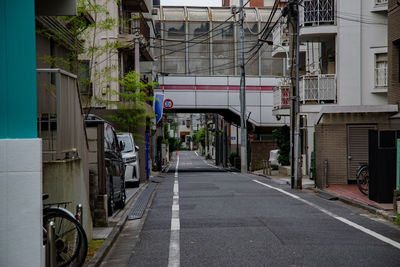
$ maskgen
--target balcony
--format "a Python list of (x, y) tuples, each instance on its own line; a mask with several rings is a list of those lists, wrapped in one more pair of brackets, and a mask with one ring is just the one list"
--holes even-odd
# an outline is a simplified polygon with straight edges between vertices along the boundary
[(320, 74), (318, 75), (305, 75), (301, 77), (299, 86), (300, 100), (303, 104), (319, 104), (336, 103), (336, 74)]
[(302, 39), (307, 38), (315, 37), (319, 37), (322, 35), (331, 35), (337, 33), (336, 20), (336, 0), (306, 0), (303, 5), (300, 9), (300, 22), (301, 28), (300, 32)]
[(371, 10), (371, 12), (387, 12), (388, 6), (388, 0), (375, 0), (375, 4)]
[(86, 133), (83, 125), (83, 113), (80, 96), (77, 87), (77, 76), (60, 69), (37, 69), (37, 103), (38, 115), (37, 119), (38, 131), (38, 137), (42, 139), (42, 145), (43, 161), (48, 161), (64, 159), (71, 157), (82, 157), (84, 152)]
[[(133, 52), (133, 44), (137, 34), (140, 44), (140, 51), (141, 61), (152, 61), (153, 59), (152, 55), (149, 48), (150, 28), (145, 18), (140, 15), (140, 17), (131, 21), (129, 19), (125, 19), (126, 21), (122, 27), (122, 32), (118, 36), (118, 41), (125, 46), (121, 49), (129, 52)], [(132, 15), (135, 17), (137, 15)]]
[(289, 86), (278, 86), (273, 89), (273, 108), (274, 110), (283, 109), (289, 109), (290, 107), (290, 95)]

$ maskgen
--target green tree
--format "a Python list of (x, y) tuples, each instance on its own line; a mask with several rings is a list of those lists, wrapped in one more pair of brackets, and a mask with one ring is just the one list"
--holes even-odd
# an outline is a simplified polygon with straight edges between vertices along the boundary
[(140, 79), (140, 75), (132, 70), (126, 74), (123, 78), (118, 81), (124, 89), (123, 91), (111, 90), (107, 90), (107, 92), (113, 95), (117, 95), (120, 101), (108, 100), (103, 100), (102, 102), (108, 105), (113, 105), (117, 107), (115, 114), (107, 116), (119, 126), (120, 130), (130, 132), (138, 137), (142, 137), (136, 133), (139, 126), (145, 126), (149, 118), (154, 118), (155, 116), (154, 112), (149, 112), (146, 108), (146, 104), (153, 101), (154, 97), (148, 92), (152, 87), (156, 86), (156, 83), (143, 83)]
[(205, 129), (204, 127), (196, 133), (197, 137), (196, 138), (203, 148), (205, 147)]
[(290, 165), (290, 161), (289, 157), (290, 151), (290, 128), (286, 125), (284, 125), (284, 126), (278, 129), (274, 129), (272, 133), (274, 139), (277, 143), (279, 149), (278, 162), (283, 165), (286, 166)]

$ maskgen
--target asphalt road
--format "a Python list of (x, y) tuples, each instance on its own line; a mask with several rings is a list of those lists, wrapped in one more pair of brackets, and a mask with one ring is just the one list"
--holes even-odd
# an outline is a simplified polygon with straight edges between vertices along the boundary
[(326, 200), (307, 190), (291, 190), (289, 186), (275, 183), (261, 177), (229, 172), (214, 166), (192, 152), (179, 152), (179, 160), (172, 163), (168, 173), (162, 175), (146, 217), (141, 221), (129, 221), (122, 232), (116, 244), (102, 266), (400, 266), (400, 228), (360, 209), (335, 201)]

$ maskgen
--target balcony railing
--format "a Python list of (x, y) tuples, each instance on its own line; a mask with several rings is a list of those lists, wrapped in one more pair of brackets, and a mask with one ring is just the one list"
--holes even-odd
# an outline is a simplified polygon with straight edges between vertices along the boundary
[(304, 0), (303, 12), (301, 12), (301, 22), (302, 26), (316, 26), (330, 24), (336, 24), (335, 13), (336, 15), (335, 4), (335, 0)]
[(300, 100), (304, 104), (317, 104), (332, 103), (336, 103), (336, 74), (321, 74), (319, 75), (306, 75), (301, 77), (299, 86), (300, 96)]
[(388, 85), (388, 80), (387, 82), (388, 75), (386, 66), (381, 68), (375, 68), (375, 87), (387, 87)]
[(143, 36), (147, 39), (150, 37), (150, 28), (145, 20), (141, 15), (140, 18), (133, 20), (132, 25), (133, 29), (133, 33), (138, 33)]
[(70, 157), (83, 156), (83, 147), (86, 141), (86, 133), (83, 124), (83, 112), (80, 97), (77, 88), (77, 77), (74, 75), (60, 69), (37, 69), (37, 83), (38, 131), (38, 135), (42, 140), (43, 161), (63, 159)]
[(290, 99), (289, 86), (278, 86), (273, 89), (273, 99), (274, 107), (273, 105), (274, 110), (282, 109), (286, 109), (290, 107)]
[(388, 4), (388, 0), (375, 0), (375, 5), (383, 5)]

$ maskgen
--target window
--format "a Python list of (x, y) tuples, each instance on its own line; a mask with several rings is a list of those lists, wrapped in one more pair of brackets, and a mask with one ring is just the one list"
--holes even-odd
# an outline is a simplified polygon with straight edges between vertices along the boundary
[(199, 75), (207, 75), (210, 73), (209, 54), (209, 22), (189, 22), (189, 35), (192, 38), (196, 38), (194, 42), (188, 44), (189, 52), (189, 73)]
[(184, 22), (168, 22), (164, 24), (166, 29), (165, 37), (166, 41), (165, 42), (165, 49), (164, 53), (165, 57), (165, 72), (170, 73), (185, 73), (185, 26)]
[(234, 52), (233, 33), (234, 29), (232, 23), (213, 23), (213, 28), (218, 27), (213, 36), (213, 63), (214, 75), (234, 75), (234, 68), (231, 66), (234, 66)]
[(388, 76), (387, 69), (387, 53), (378, 53), (380, 54), (375, 54), (375, 87), (387, 87), (388, 83), (387, 80)]
[[(258, 66), (259, 60), (259, 54), (256, 49), (251, 50), (251, 48), (255, 45), (256, 45), (258, 39), (258, 35), (256, 35), (259, 31), (257, 23), (245, 23), (244, 26), (244, 37), (246, 42), (245, 43), (244, 55), (245, 61), (245, 69), (246, 75), (259, 75), (259, 70)], [(237, 52), (237, 57), (240, 63), (241, 50), (239, 48)], [(238, 68), (238, 73), (240, 73), (240, 65)]]

